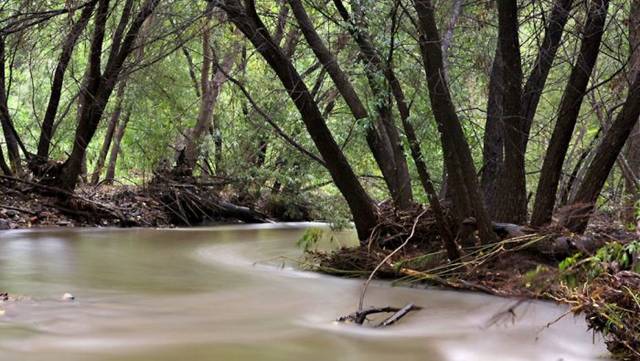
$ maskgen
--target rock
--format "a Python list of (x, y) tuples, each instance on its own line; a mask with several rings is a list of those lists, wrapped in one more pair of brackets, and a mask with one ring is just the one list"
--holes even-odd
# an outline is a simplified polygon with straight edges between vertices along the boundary
[(62, 297), (62, 300), (65, 301), (71, 301), (75, 300), (75, 296), (73, 296), (73, 295), (69, 293), (65, 293)]
[(4, 219), (0, 219), (0, 230), (6, 230), (11, 229), (10, 222)]

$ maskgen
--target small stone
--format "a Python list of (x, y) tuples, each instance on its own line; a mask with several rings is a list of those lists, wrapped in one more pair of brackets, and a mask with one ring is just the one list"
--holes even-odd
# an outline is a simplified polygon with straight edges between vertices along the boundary
[(75, 296), (73, 296), (73, 295), (69, 293), (65, 293), (62, 297), (62, 300), (65, 301), (71, 301), (75, 300)]

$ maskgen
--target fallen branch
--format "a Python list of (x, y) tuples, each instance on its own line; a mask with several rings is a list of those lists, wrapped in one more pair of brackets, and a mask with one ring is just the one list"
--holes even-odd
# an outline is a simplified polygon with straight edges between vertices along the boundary
[(410, 312), (414, 310), (419, 310), (422, 308), (417, 306), (413, 304), (407, 304), (407, 305), (393, 314), (393, 315), (386, 319), (376, 326), (376, 328), (385, 327), (389, 326), (397, 322), (398, 321)]

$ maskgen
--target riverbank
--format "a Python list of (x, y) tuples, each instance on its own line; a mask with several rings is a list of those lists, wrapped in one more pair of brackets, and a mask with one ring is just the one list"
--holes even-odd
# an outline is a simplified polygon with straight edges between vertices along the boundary
[(266, 223), (279, 218), (265, 215), (247, 206), (234, 204), (206, 185), (197, 185), (165, 183), (161, 184), (156, 183), (143, 186), (111, 186), (103, 185), (95, 186), (85, 185), (79, 186), (73, 193), (21, 179), (4, 177), (0, 179), (0, 229), (13, 229), (47, 227), (148, 227), (165, 228), (179, 226), (191, 226), (208, 223)]
[[(367, 277), (376, 269), (375, 277), (406, 285), (422, 284), (487, 293), (496, 296), (517, 298), (521, 300), (534, 299), (548, 300), (569, 305), (571, 313), (584, 315), (590, 328), (604, 336), (608, 348), (618, 360), (640, 360), (640, 240), (637, 233), (630, 233), (603, 218), (593, 224), (585, 235), (578, 236), (557, 227), (535, 230), (528, 230), (527, 234), (504, 239), (497, 243), (464, 247), (462, 256), (457, 262), (451, 262), (437, 237), (432, 238), (416, 237), (403, 246), (396, 243), (386, 247), (372, 241), (355, 248), (345, 248), (331, 252), (309, 251), (302, 265), (307, 269), (344, 277)], [(419, 235), (432, 234), (428, 221), (414, 228)], [(314, 237), (306, 236), (306, 242), (313, 242)], [(406, 237), (410, 231), (399, 230)]]

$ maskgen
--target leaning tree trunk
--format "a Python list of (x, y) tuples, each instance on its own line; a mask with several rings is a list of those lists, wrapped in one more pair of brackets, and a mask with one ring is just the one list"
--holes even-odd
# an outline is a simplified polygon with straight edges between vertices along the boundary
[(575, 232), (583, 232), (586, 228), (589, 217), (589, 213), (593, 207), (623, 147), (640, 116), (640, 74), (638, 74), (631, 85), (623, 107), (611, 126), (605, 134), (585, 175), (572, 202), (576, 209), (583, 209), (585, 213), (573, 215), (567, 222), (566, 227)]
[(137, 38), (141, 28), (161, 0), (146, 0), (130, 25), (121, 42), (113, 39), (111, 52), (103, 73), (101, 71), (101, 65), (102, 45), (105, 33), (105, 25), (109, 8), (109, 0), (100, 0), (99, 2), (89, 58), (89, 71), (87, 77), (87, 85), (83, 90), (85, 101), (78, 122), (73, 149), (69, 157), (63, 166), (60, 175), (54, 182), (57, 186), (67, 190), (73, 190), (77, 183), (82, 167), (82, 162), (88, 145), (95, 133), (108, 101), (123, 67), (125, 61), (135, 47)]
[[(398, 157), (399, 151), (394, 148), (394, 140), (396, 145), (400, 142), (396, 129), (389, 129), (388, 124), (392, 122), (392, 114), (387, 104), (378, 108), (378, 119), (376, 126), (366, 128), (367, 133), (366, 137), (368, 144), (381, 171), (395, 205), (401, 209), (408, 209), (412, 204), (412, 194), (409, 174), (404, 156)], [(294, 15), (307, 42), (340, 93), (356, 119), (362, 119), (368, 117), (368, 113), (347, 76), (340, 67), (335, 56), (326, 46), (315, 30), (300, 0), (288, 0)], [(378, 96), (382, 92), (378, 91)]]
[(545, 35), (538, 51), (534, 65), (524, 87), (522, 98), (522, 110), (524, 118), (524, 128), (521, 135), (524, 144), (523, 148), (526, 152), (526, 147), (529, 140), (529, 136), (534, 117), (536, 112), (550, 71), (557, 53), (571, 9), (574, 0), (555, 0), (552, 9), (545, 26)]
[[(350, 24), (347, 28), (358, 46), (361, 56), (365, 62), (365, 72), (373, 95), (377, 100), (377, 119), (376, 123), (377, 135), (370, 128), (367, 138), (375, 158), (383, 171), (385, 180), (391, 189), (397, 207), (401, 209), (408, 209), (413, 203), (413, 196), (410, 177), (402, 143), (400, 137), (393, 120), (392, 106), (385, 89), (388, 83), (401, 115), (409, 114), (401, 109), (405, 104), (401, 88), (389, 64), (385, 64), (367, 33), (365, 23), (355, 23), (344, 6), (341, 0), (333, 0), (339, 13), (345, 22)], [(364, 18), (363, 10), (353, 1), (352, 5), (355, 9), (357, 18)], [(381, 80), (379, 74), (385, 75)], [(386, 151), (379, 149), (387, 147)]]
[[(624, 210), (622, 215), (623, 221), (627, 224), (632, 224), (640, 228), (638, 221), (637, 207), (640, 207), (640, 188), (637, 183), (640, 179), (640, 121), (638, 121), (627, 141), (625, 152), (625, 157), (631, 170), (633, 171), (632, 176), (636, 179), (629, 179), (629, 177), (625, 177), (625, 199)], [(632, 0), (629, 18), (629, 34), (630, 48), (632, 52), (630, 64), (629, 80), (631, 81), (640, 71), (640, 0)]]
[(563, 95), (558, 114), (558, 118), (547, 150), (539, 180), (531, 222), (535, 226), (541, 226), (551, 221), (556, 200), (556, 196), (564, 162), (591, 75), (596, 63), (604, 30), (609, 0), (595, 0), (591, 3), (586, 24), (584, 28), (580, 50), (577, 60), (573, 67)]
[(8, 156), (11, 168), (13, 173), (21, 174), (22, 172), (20, 153), (17, 135), (14, 128), (8, 106), (8, 96), (6, 87), (5, 64), (5, 40), (4, 35), (0, 34), (0, 121), (4, 137), (6, 143)]
[(43, 160), (48, 160), (49, 152), (54, 129), (54, 124), (61, 97), (64, 77), (67, 67), (70, 63), (73, 50), (80, 37), (90, 20), (96, 4), (98, 0), (92, 0), (89, 4), (84, 7), (78, 20), (71, 28), (62, 46), (62, 51), (54, 73), (49, 99), (45, 114), (42, 122), (40, 135), (38, 143), (37, 155)]
[(282, 51), (278, 45), (274, 43), (269, 33), (252, 6), (247, 9), (237, 0), (229, 0), (220, 4), (238, 29), (243, 32), (277, 75), (300, 113), (308, 132), (325, 162), (327, 169), (336, 185), (346, 200), (353, 216), (358, 235), (361, 240), (366, 240), (377, 223), (377, 211), (373, 202), (359, 182), (348, 161), (333, 137), (319, 109), (304, 82), (288, 57)]
[(475, 216), (480, 236), (484, 242), (495, 242), (497, 238), (491, 227), (491, 222), (485, 209), (472, 157), (462, 128), (454, 107), (444, 73), (440, 41), (435, 16), (435, 10), (430, 0), (413, 0), (419, 18), (420, 34), (420, 47), (426, 73), (428, 89), (434, 116), (439, 126), (451, 186), (454, 192), (465, 196), (470, 203), (467, 208), (462, 210), (470, 215)]

